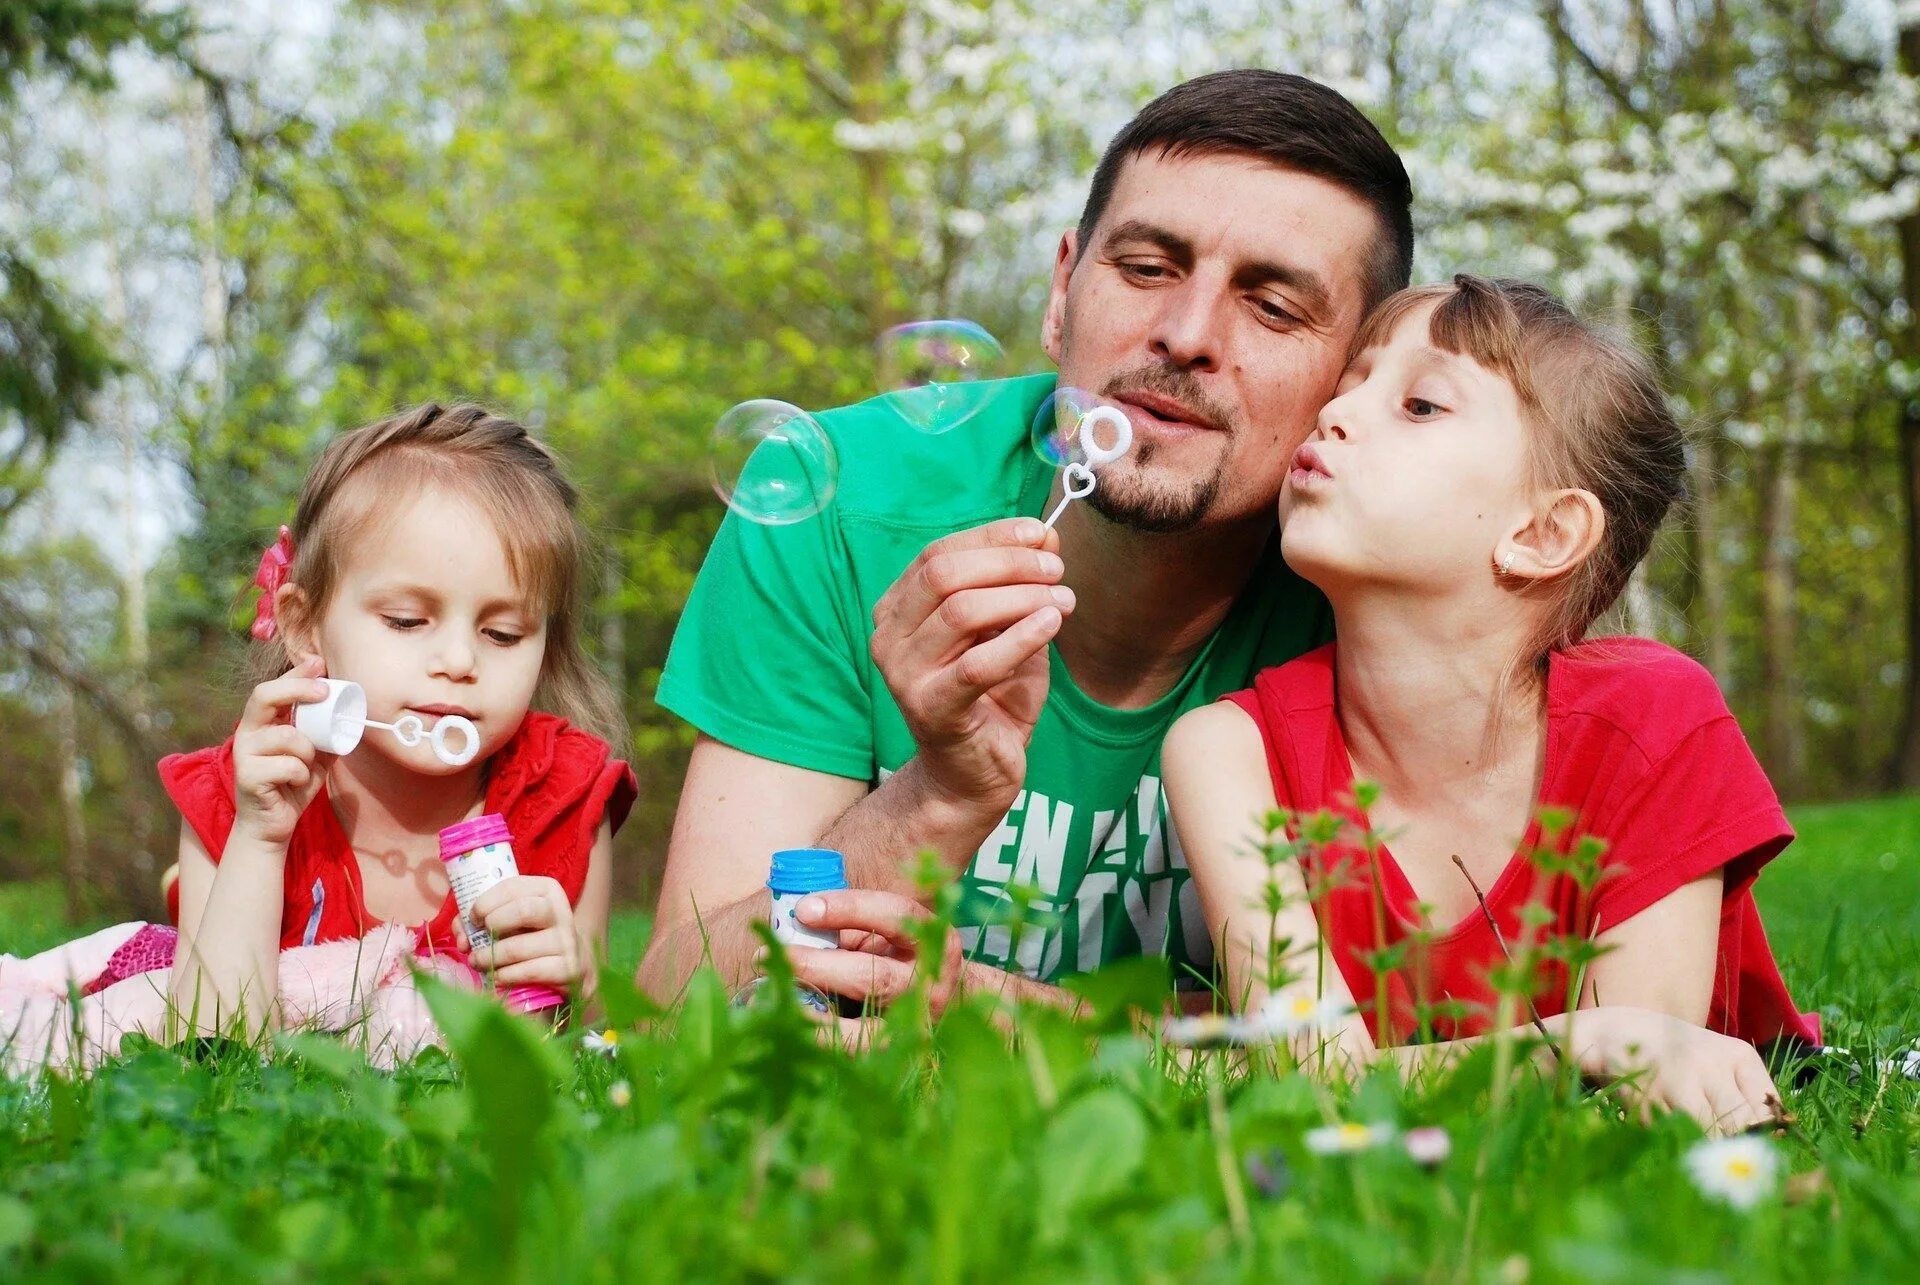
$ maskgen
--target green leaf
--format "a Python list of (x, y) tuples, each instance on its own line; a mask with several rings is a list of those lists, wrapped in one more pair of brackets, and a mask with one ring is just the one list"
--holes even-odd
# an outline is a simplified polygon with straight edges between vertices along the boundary
[(1146, 954), (1117, 960), (1092, 973), (1067, 978), (1061, 983), (1065, 989), (1087, 1001), (1091, 1009), (1090, 1020), (1095, 1030), (1104, 1033), (1126, 1029), (1135, 1010), (1152, 1017), (1160, 1012), (1173, 988), (1170, 966), (1164, 955)]
[(1044, 1132), (1038, 1169), (1042, 1206), (1041, 1215), (1042, 1233), (1049, 1239), (1060, 1239), (1075, 1215), (1124, 1189), (1143, 1162), (1148, 1131), (1145, 1121), (1133, 1100), (1117, 1090), (1102, 1089), (1077, 1099), (1061, 1110)]

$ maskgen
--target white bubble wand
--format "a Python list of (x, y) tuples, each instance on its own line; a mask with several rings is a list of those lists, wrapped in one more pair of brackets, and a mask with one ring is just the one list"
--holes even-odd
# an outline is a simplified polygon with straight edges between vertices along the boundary
[[(368, 727), (391, 732), (402, 746), (412, 748), (427, 740), (435, 757), (448, 766), (461, 767), (472, 761), (480, 749), (480, 738), (475, 724), (461, 714), (438, 717), (430, 733), (420, 715), (406, 712), (390, 724), (367, 718), (367, 699), (364, 689), (357, 683), (329, 678), (320, 680), (327, 685), (328, 695), (319, 702), (295, 706), (294, 723), (297, 730), (309, 738), (320, 751), (341, 756), (354, 751)], [(461, 739), (457, 749), (450, 742), (455, 734)]]
[[(1098, 405), (1081, 416), (1073, 431), (1079, 442), (1084, 459), (1070, 462), (1062, 470), (1063, 496), (1044, 523), (1044, 527), (1051, 529), (1072, 501), (1086, 498), (1094, 492), (1097, 482), (1094, 470), (1121, 458), (1130, 449), (1133, 432), (1129, 418), (1117, 408)], [(1113, 429), (1113, 443), (1104, 446), (1099, 443), (1096, 430), (1102, 423)]]

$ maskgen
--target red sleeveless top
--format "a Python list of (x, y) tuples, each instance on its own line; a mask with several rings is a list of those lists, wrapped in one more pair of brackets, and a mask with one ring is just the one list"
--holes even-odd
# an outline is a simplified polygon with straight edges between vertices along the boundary
[[(1795, 1007), (1771, 953), (1751, 889), (1758, 873), (1794, 836), (1777, 799), (1710, 674), (1684, 654), (1649, 640), (1621, 638), (1588, 643), (1551, 655), (1548, 674), (1545, 764), (1538, 803), (1571, 812), (1575, 822), (1557, 846), (1564, 854), (1581, 835), (1606, 840), (1602, 880), (1588, 895), (1567, 874), (1542, 871), (1529, 857), (1543, 839), (1536, 818), (1497, 880), (1482, 891), (1510, 949), (1524, 939), (1523, 907), (1539, 903), (1552, 915), (1545, 936), (1587, 937), (1617, 926), (1693, 880), (1722, 868), (1724, 889), (1709, 1027), (1759, 1044), (1785, 1037), (1820, 1043), (1819, 1018)], [(1436, 1039), (1460, 1038), (1486, 1032), (1498, 998), (1487, 974), (1502, 961), (1501, 945), (1478, 907), (1455, 925), (1431, 925), (1421, 942), (1415, 892), (1385, 845), (1375, 847), (1384, 914), (1376, 916), (1374, 864), (1358, 841), (1339, 841), (1304, 858), (1309, 886), (1332, 886), (1316, 908), (1329, 949), (1377, 1041), (1376, 973), (1366, 957), (1381, 949), (1404, 951), (1400, 968), (1387, 975), (1390, 1044), (1417, 1039), (1423, 1006)], [(1301, 819), (1328, 810), (1348, 822), (1356, 838), (1368, 825), (1353, 799), (1353, 768), (1336, 710), (1334, 646), (1330, 645), (1258, 676), (1254, 688), (1227, 697), (1253, 717), (1265, 744), (1277, 802), (1289, 815), (1289, 838), (1298, 840)], [(1542, 1017), (1565, 1011), (1569, 977), (1563, 963), (1543, 965), (1533, 1002)]]
[[(530, 711), (520, 728), (489, 762), (484, 810), (505, 815), (520, 872), (553, 877), (576, 903), (584, 883), (590, 853), (603, 818), (617, 831), (637, 797), (637, 779), (626, 761), (614, 759), (606, 743), (553, 715)], [(300, 816), (288, 846), (280, 947), (285, 948), (361, 937), (380, 924), (366, 911), (357, 862), (324, 788)], [(165, 789), (214, 862), (219, 862), (236, 816), (232, 737), (220, 745), (162, 759), (157, 769)], [(423, 950), (450, 949), (457, 905), (451, 891), (424, 933)], [(168, 893), (170, 915), (178, 922), (177, 884)]]

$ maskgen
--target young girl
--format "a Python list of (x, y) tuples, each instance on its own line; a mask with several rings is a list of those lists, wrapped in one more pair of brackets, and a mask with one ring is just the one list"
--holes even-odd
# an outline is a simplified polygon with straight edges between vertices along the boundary
[[(349, 977), (348, 1009), (393, 972), (393, 954), (462, 959), (466, 945), (437, 843), (440, 829), (489, 812), (505, 815), (521, 875), (497, 884), (474, 904), (472, 915), (496, 940), (474, 963), (500, 985), (589, 989), (608, 916), (610, 841), (636, 796), (634, 773), (608, 749), (625, 738), (613, 692), (582, 652), (578, 624), (586, 539), (574, 514), (576, 493), (550, 452), (520, 425), (475, 407), (428, 405), (342, 435), (328, 446), (305, 482), (293, 524), (262, 560), (256, 636), (265, 673), (226, 743), (161, 761), (160, 776), (181, 814), (175, 941), (171, 929), (117, 930), (67, 949), (57, 971), (89, 993), (81, 1061), (98, 1061), (129, 1028), (145, 1029), (163, 1016), (174, 1031), (228, 1034), (313, 1015), (339, 1018), (342, 997), (316, 994), (322, 978)], [(323, 698), (328, 675), (364, 686), (371, 719), (466, 717), (478, 728), (480, 753), (464, 767), (445, 766), (424, 741), (411, 749), (374, 730), (347, 756), (324, 755), (291, 724), (294, 706)], [(346, 942), (340, 961), (310, 950)], [(15, 963), (15, 975), (50, 972)]]
[[(1779, 1098), (1755, 1044), (1820, 1040), (1817, 1020), (1795, 1009), (1772, 959), (1750, 891), (1756, 874), (1793, 837), (1779, 805), (1708, 672), (1681, 654), (1645, 639), (1580, 640), (1622, 590), (1684, 482), (1683, 440), (1645, 361), (1629, 347), (1591, 330), (1537, 286), (1467, 276), (1393, 296), (1366, 323), (1336, 395), (1295, 457), (1280, 498), (1283, 552), (1291, 566), (1325, 592), (1336, 613), (1338, 643), (1259, 675), (1254, 688), (1180, 719), (1165, 746), (1164, 775), (1174, 818), (1236, 1005), (1274, 1013), (1321, 994), (1347, 1015), (1325, 1036), (1338, 1064), (1439, 1057), (1488, 1031), (1501, 999), (1492, 977), (1505, 956), (1551, 938), (1594, 939), (1606, 952), (1586, 967), (1577, 1020), (1567, 1013), (1568, 968), (1548, 962), (1530, 999), (1535, 1013), (1587, 1074), (1607, 1080), (1633, 1075), (1642, 1099), (1732, 1131), (1774, 1116)], [(1341, 837), (1268, 870), (1258, 819), (1283, 808), (1290, 839), (1312, 838), (1312, 814), (1328, 812), (1347, 823)], [(1599, 884), (1584, 891), (1570, 865), (1531, 859), (1538, 847), (1569, 857), (1587, 836), (1606, 841)], [(1538, 814), (1549, 805), (1573, 815), (1570, 831), (1542, 830)], [(1270, 953), (1306, 944), (1280, 974), (1269, 974)], [(1271, 879), (1287, 897), (1277, 918), (1263, 901)], [(1375, 966), (1395, 964), (1379, 997)]]

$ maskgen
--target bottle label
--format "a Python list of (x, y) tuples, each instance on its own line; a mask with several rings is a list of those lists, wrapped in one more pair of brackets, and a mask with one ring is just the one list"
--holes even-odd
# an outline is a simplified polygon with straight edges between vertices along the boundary
[(490, 945), (494, 941), (488, 932), (472, 923), (469, 914), (472, 904), (496, 883), (519, 874), (510, 843), (497, 842), (486, 845), (445, 863), (450, 882), (471, 944), (475, 949)]
[[(805, 927), (795, 918), (794, 911), (807, 894), (797, 893), (774, 893), (772, 897), (771, 924), (776, 939), (789, 946), (803, 946), (824, 949), (837, 949), (839, 945), (838, 931), (823, 931)], [(804, 986), (796, 987), (798, 1000), (807, 1008), (824, 1013), (832, 1011), (832, 1007), (826, 997)]]

